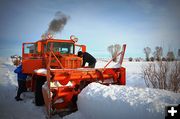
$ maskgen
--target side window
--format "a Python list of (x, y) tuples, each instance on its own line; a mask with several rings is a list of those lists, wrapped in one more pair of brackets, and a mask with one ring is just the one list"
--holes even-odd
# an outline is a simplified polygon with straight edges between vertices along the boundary
[(24, 54), (29, 54), (29, 53), (33, 54), (37, 53), (37, 45), (35, 44), (24, 44)]
[(82, 51), (82, 48), (78, 46), (75, 46), (75, 54), (77, 55), (79, 51)]
[(69, 53), (74, 54), (74, 45), (71, 45), (69, 49)]

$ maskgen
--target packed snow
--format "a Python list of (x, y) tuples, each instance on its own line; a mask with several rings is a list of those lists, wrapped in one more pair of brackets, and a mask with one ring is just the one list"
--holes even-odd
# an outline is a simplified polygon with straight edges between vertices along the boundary
[(33, 71), (36, 73), (45, 74), (46, 75), (47, 74), (47, 70), (43, 68), (39, 69)]
[(44, 116), (45, 111), (43, 107), (36, 107), (33, 103), (33, 93), (29, 92), (25, 94), (23, 94), (24, 101), (20, 102), (15, 101), (14, 97), (16, 96), (17, 86), (17, 78), (14, 72), (15, 66), (13, 66), (10, 60), (11, 59), (1, 58), (0, 59), (0, 78), (1, 76), (0, 83), (0, 119), (33, 119), (31, 118), (38, 119), (45, 119), (45, 114)]
[[(127, 81), (127, 85), (123, 86), (113, 85), (107, 86), (96, 83), (92, 83), (82, 90), (83, 91), (79, 94), (77, 103), (78, 105), (78, 111), (62, 118), (64, 119), (107, 119), (111, 118), (116, 119), (133, 119), (131, 118), (137, 119), (141, 118), (154, 119), (164, 119), (165, 112), (165, 106), (173, 104), (180, 104), (180, 93), (175, 93), (163, 90), (146, 88), (144, 81), (140, 76), (141, 70), (141, 66), (146, 64), (146, 62), (124, 62), (122, 67), (125, 67), (127, 72), (126, 75)], [(46, 119), (46, 114), (45, 107), (38, 107), (34, 105), (33, 100), (34, 98), (33, 93), (29, 92), (23, 93), (23, 101), (16, 102), (14, 98), (16, 96), (17, 86), (17, 78), (13, 71), (16, 67), (12, 65), (10, 58), (0, 58), (0, 109), (0, 118), (3, 119)], [(96, 67), (104, 67), (107, 61), (102, 60), (98, 60)], [(51, 118), (54, 119), (62, 119), (57, 114)], [(109, 67), (113, 67), (118, 66), (114, 63), (110, 63)], [(46, 72), (42, 68), (39, 72)]]
[(66, 117), (65, 119), (71, 119), (72, 116), (77, 117), (77, 115), (81, 115), (84, 119), (111, 119), (109, 118), (116, 119), (144, 119), (142, 118), (151, 119), (164, 119), (165, 115), (164, 110), (165, 112), (165, 106), (169, 105), (170, 104), (175, 104), (180, 103), (180, 95), (172, 92), (155, 89), (141, 88), (134, 87), (120, 86), (114, 85), (108, 86), (102, 85), (98, 83), (92, 83), (82, 91), (78, 97), (78, 103), (77, 101), (79, 111), (78, 112)]

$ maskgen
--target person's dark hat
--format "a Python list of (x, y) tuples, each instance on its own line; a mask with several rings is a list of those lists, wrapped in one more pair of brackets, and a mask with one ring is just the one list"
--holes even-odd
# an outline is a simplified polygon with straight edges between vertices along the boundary
[(83, 52), (81, 51), (80, 52), (79, 50), (78, 55), (80, 58), (83, 54)]

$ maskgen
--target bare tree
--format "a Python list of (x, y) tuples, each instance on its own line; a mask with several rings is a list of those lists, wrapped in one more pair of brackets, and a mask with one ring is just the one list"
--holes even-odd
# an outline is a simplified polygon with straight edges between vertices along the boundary
[(180, 92), (180, 62), (175, 61), (177, 62), (159, 61), (161, 62), (150, 63), (142, 68), (142, 77), (144, 78), (146, 86), (149, 87), (163, 89), (164, 89), (176, 92)]
[(114, 47), (114, 56), (116, 56), (120, 50), (120, 48), (121, 48), (119, 44), (115, 44)]
[(173, 51), (169, 51), (167, 54), (167, 60), (170, 61), (174, 61), (175, 60), (175, 56)]
[(154, 57), (150, 57), (150, 61), (154, 62)]
[(111, 46), (108, 46), (108, 50), (112, 55), (114, 51), (113, 52), (114, 48), (113, 50), (113, 45), (109, 45)]
[(172, 66), (173, 68), (171, 72), (170, 73), (170, 78), (169, 89), (172, 91), (176, 92), (180, 92), (180, 62), (176, 61), (175, 61)]
[(146, 57), (146, 61), (149, 61), (149, 59), (150, 61), (149, 56), (151, 52), (151, 48), (147, 47), (145, 49), (144, 47), (144, 52)]
[[(115, 57), (118, 53), (120, 51), (120, 48), (121, 48), (119, 44), (112, 45), (108, 46), (108, 48), (107, 48), (109, 52), (111, 53), (111, 57), (114, 58), (113, 60), (114, 62), (117, 62), (117, 57)], [(114, 57), (115, 57), (115, 58)]]
[(133, 61), (133, 58), (131, 57), (130, 56), (128, 60), (131, 62)]
[(162, 47), (157, 46), (156, 48), (155, 46), (154, 58), (158, 61), (160, 61), (163, 53), (163, 51)]
[(168, 60), (164, 57), (162, 57), (162, 61), (166, 61)]

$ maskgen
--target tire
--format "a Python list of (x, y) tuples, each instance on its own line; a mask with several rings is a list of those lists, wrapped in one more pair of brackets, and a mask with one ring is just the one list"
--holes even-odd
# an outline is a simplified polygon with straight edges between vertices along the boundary
[(42, 91), (42, 86), (46, 80), (46, 77), (44, 76), (40, 76), (36, 75), (35, 78), (35, 102), (36, 106), (41, 106), (45, 104), (44, 101)]

